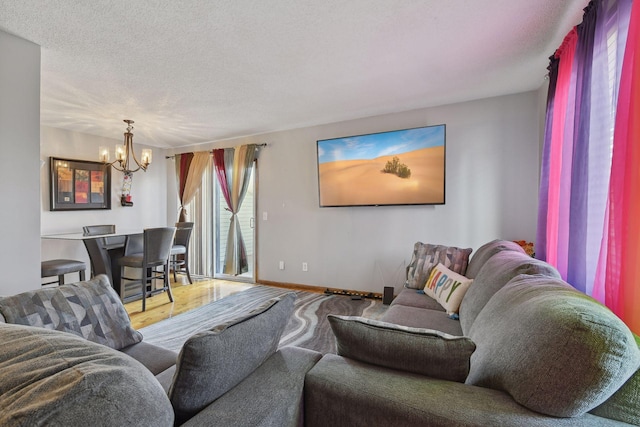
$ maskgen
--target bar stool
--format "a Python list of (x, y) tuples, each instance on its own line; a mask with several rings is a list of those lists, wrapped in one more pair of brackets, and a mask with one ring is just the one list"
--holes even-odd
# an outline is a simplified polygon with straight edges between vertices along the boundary
[[(137, 252), (140, 248), (140, 238), (128, 239), (125, 249), (125, 255), (118, 260), (121, 267), (121, 276), (120, 297), (124, 303), (138, 296), (125, 297), (126, 284), (124, 280), (136, 282), (140, 284), (142, 299), (142, 311), (146, 310), (146, 298), (157, 292), (167, 291), (170, 302), (174, 302), (169, 279), (170, 253), (176, 231), (175, 227), (146, 228), (143, 233), (142, 246), (142, 253)], [(130, 267), (140, 269), (140, 278), (125, 277), (125, 267)], [(151, 285), (155, 279), (163, 279), (163, 287), (155, 290), (151, 289)], [(157, 270), (158, 266), (163, 268), (161, 272)]]
[(62, 285), (65, 283), (64, 278), (64, 274), (78, 272), (79, 274), (80, 281), (85, 281), (85, 276), (86, 264), (81, 261), (66, 259), (53, 259), (55, 260), (41, 261), (41, 278), (57, 276), (59, 280), (45, 283), (41, 285), (55, 284)]
[(171, 268), (173, 271), (174, 282), (177, 282), (176, 272), (186, 273), (189, 284), (193, 284), (189, 269), (189, 242), (193, 230), (194, 224), (193, 222), (175, 222), (176, 230), (174, 239), (174, 243), (171, 249)]

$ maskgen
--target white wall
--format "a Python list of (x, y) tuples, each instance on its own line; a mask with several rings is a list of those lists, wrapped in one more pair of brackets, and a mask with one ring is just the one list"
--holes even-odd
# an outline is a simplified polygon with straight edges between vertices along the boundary
[[(194, 151), (256, 142), (270, 144), (260, 152), (258, 183), (258, 212), (269, 212), (269, 221), (258, 220), (258, 278), (264, 280), (380, 292), (384, 284), (400, 286), (415, 241), (476, 247), (495, 237), (533, 240), (535, 236), (541, 110), (537, 92), (513, 95), (362, 119), (195, 146), (179, 151)], [(41, 153), (38, 147), (40, 127), (39, 122), (40, 47), (0, 31), (0, 142), (5, 159), (0, 170), (1, 193), (4, 203), (0, 218), (7, 227), (3, 233), (0, 267), (18, 273), (0, 283), (0, 296), (39, 287), (39, 261), (55, 257), (87, 258), (84, 249), (79, 243), (41, 242), (40, 234), (79, 231), (85, 224), (110, 223), (126, 228), (163, 225), (175, 222), (176, 196), (172, 162), (164, 160), (165, 150), (154, 148), (154, 162), (147, 173), (135, 173), (133, 187), (134, 207), (126, 208), (118, 205), (117, 193), (122, 173), (113, 172), (113, 210), (106, 211), (48, 212), (48, 156), (55, 156), (91, 160), (96, 158), (99, 146), (120, 143), (120, 135), (111, 139), (43, 127)], [(447, 124), (447, 202), (445, 206), (400, 207), (318, 208), (315, 140), (441, 123)], [(286, 261), (287, 270), (278, 270), (278, 260)], [(309, 272), (301, 272), (301, 262), (309, 263)], [(134, 137), (138, 151), (143, 143)], [(41, 168), (39, 158), (46, 162)]]
[[(260, 150), (258, 166), (258, 279), (263, 280), (365, 291), (382, 292), (383, 285), (401, 287), (405, 269), (416, 241), (475, 248), (494, 238), (533, 240), (535, 236), (540, 138), (538, 92), (512, 95), (275, 133), (196, 146), (181, 151), (199, 151), (212, 148), (266, 142), (269, 146)], [(441, 206), (319, 208), (315, 140), (437, 124), (446, 123), (446, 204)], [(168, 194), (169, 212), (175, 205), (175, 195)], [(282, 271), (277, 268), (281, 259), (288, 267)], [(301, 271), (302, 262), (308, 262), (309, 272)], [(268, 221), (262, 221), (262, 212), (268, 212)]]
[[(153, 152), (153, 161), (146, 172), (140, 171), (134, 173), (131, 193), (134, 205), (130, 207), (121, 207), (120, 198), (123, 179), (123, 173), (112, 168), (111, 210), (63, 211), (50, 211), (49, 192), (50, 181), (49, 176), (49, 157), (55, 157), (94, 161), (98, 161), (98, 151), (100, 146), (110, 147), (112, 161), (114, 157), (114, 148), (116, 144), (122, 144), (122, 139), (108, 138), (43, 126), (41, 130), (41, 141), (40, 156), (42, 163), (40, 170), (40, 182), (42, 189), (39, 199), (42, 218), (40, 227), (43, 235), (76, 232), (81, 232), (84, 225), (99, 224), (116, 224), (117, 229), (142, 229), (146, 227), (167, 226), (167, 192), (164, 184), (167, 180), (167, 162), (164, 149), (146, 146), (136, 136), (134, 131), (134, 148), (139, 158), (142, 148), (151, 148)], [(67, 241), (42, 239), (42, 259), (69, 258), (89, 261), (85, 248), (81, 241)], [(77, 273), (68, 277), (77, 281)]]
[(38, 167), (40, 114), (40, 47), (30, 42), (0, 31), (0, 146), (3, 155), (0, 170), (0, 197), (3, 202), (0, 209), (0, 222), (3, 226), (0, 255), (0, 270), (5, 274), (0, 284), (0, 295), (9, 295), (40, 287), (40, 224)]

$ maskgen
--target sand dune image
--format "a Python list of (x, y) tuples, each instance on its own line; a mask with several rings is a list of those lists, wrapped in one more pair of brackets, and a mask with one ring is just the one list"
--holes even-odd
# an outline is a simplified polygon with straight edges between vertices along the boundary
[(406, 204), (432, 204), (444, 203), (444, 193), (445, 185), (444, 180), (445, 150), (443, 145), (437, 147), (421, 149), (396, 155), (411, 171), (411, 176), (407, 178), (400, 178), (393, 174), (381, 172), (388, 161), (392, 160), (393, 155), (380, 157), (370, 160), (350, 160), (329, 162), (321, 164), (319, 169), (320, 191), (320, 206)]

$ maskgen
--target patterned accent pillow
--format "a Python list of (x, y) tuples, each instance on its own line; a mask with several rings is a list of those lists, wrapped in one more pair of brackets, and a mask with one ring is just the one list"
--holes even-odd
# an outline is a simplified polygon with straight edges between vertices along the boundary
[(142, 334), (132, 328), (128, 314), (118, 296), (109, 283), (107, 276), (100, 275), (88, 281), (68, 284), (52, 288), (44, 288), (7, 297), (0, 298), (0, 310), (7, 323), (26, 325), (72, 333), (86, 339), (118, 350), (142, 341)]
[(464, 382), (470, 370), (470, 357), (477, 347), (469, 337), (455, 336), (435, 330), (410, 327), (354, 316), (327, 315), (337, 342), (338, 355), (371, 364), (451, 381)]
[(462, 300), (473, 280), (465, 277), (452, 271), (440, 263), (433, 268), (424, 288), (424, 292), (436, 300), (446, 310), (447, 314), (457, 313)]
[(459, 274), (465, 274), (472, 249), (470, 248), (465, 249), (440, 245), (427, 244), (420, 242), (415, 242), (414, 247), (413, 256), (407, 270), (407, 279), (405, 287), (415, 289), (423, 289), (426, 282), (430, 275), (432, 270), (438, 263), (442, 263), (446, 267)]

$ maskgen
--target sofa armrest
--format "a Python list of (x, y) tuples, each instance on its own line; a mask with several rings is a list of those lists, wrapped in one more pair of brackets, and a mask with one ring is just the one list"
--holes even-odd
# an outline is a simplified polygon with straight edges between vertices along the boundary
[(395, 427), (423, 425), (436, 426), (476, 426), (499, 425), (553, 426), (617, 426), (626, 424), (588, 414), (572, 418), (557, 418), (533, 412), (518, 404), (506, 393), (496, 390), (463, 384), (375, 366), (334, 355), (328, 353), (307, 374), (305, 381), (305, 425), (309, 427), (351, 427), (381, 425), (391, 425)]
[(186, 426), (230, 426), (234, 425), (243, 426), (272, 426), (276, 427), (303, 426), (303, 389), (305, 375), (317, 362), (322, 357), (321, 353), (297, 347), (283, 347), (267, 359), (262, 365), (235, 387), (212, 403), (184, 424)]

